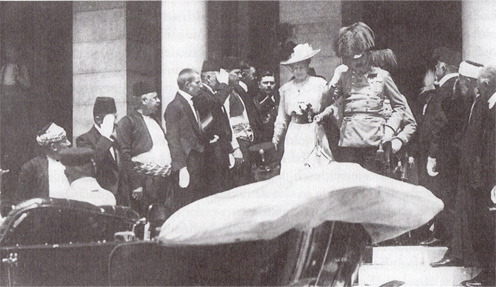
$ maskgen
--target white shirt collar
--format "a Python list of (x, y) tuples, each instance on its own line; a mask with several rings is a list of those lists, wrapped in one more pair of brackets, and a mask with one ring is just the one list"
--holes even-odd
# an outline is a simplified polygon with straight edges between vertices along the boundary
[(439, 86), (441, 86), (446, 82), (452, 78), (457, 77), (458, 77), (458, 73), (449, 73), (451, 74), (446, 74), (439, 82)]
[(192, 103), (192, 96), (189, 94), (181, 90), (178, 90), (178, 93), (184, 97), (191, 105)]
[(248, 87), (244, 82), (240, 81), (237, 83), (243, 88), (245, 92), (248, 92)]
[(491, 110), (496, 103), (496, 93), (495, 93), (489, 98), (488, 102), (489, 106), (489, 110), (490, 108)]

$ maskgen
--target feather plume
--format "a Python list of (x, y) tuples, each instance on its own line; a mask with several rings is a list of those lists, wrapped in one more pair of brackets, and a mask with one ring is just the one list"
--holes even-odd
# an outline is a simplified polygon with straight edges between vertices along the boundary
[(388, 70), (391, 68), (396, 68), (397, 66), (397, 61), (396, 57), (394, 53), (391, 49), (383, 49), (381, 50), (375, 50), (371, 51), (371, 65), (379, 67)]
[(358, 22), (349, 26), (341, 28), (339, 31), (339, 36), (335, 44), (335, 50), (337, 55), (342, 58), (360, 54), (370, 49), (375, 46), (374, 37), (375, 39), (374, 33), (369, 26), (361, 22)]

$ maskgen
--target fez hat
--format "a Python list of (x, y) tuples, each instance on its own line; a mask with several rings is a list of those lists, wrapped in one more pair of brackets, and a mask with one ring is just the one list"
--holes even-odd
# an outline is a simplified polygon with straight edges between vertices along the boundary
[(303, 61), (311, 58), (321, 51), (319, 50), (321, 49), (313, 50), (313, 48), (307, 43), (303, 44), (299, 44), (293, 48), (293, 52), (288, 60), (286, 61), (281, 62), (281, 65), (288, 65)]
[(41, 129), (38, 133), (36, 139), (37, 143), (41, 146), (46, 146), (52, 143), (58, 142), (64, 140), (66, 140), (66, 132), (63, 128), (52, 122), (50, 122), (50, 123)]
[(229, 70), (239, 69), (241, 68), (240, 63), (240, 59), (237, 57), (230, 56), (223, 59), (222, 64), (222, 68)]
[(141, 97), (141, 96), (149, 93), (156, 92), (156, 89), (150, 83), (142, 81), (139, 81), (133, 85), (133, 95), (136, 97)]
[(459, 66), (462, 60), (462, 56), (461, 53), (452, 50), (446, 47), (439, 47), (435, 49), (434, 50), (433, 55), (433, 59), (436, 61), (444, 62), (445, 63), (456, 67), (460, 67)]
[(459, 74), (470, 78), (476, 79), (483, 68), (483, 65), (481, 64), (470, 61), (462, 61), (460, 65), (459, 70)]
[(100, 115), (114, 114), (117, 112), (114, 98), (110, 97), (97, 97), (94, 104), (93, 111), (93, 116)]
[(204, 61), (202, 66), (201, 73), (214, 71), (219, 72), (221, 67), (220, 62), (214, 59), (209, 59)]
[(94, 153), (92, 149), (86, 148), (82, 148), (79, 147), (75, 148), (71, 148), (63, 150), (60, 153), (60, 162), (65, 166), (71, 167), (82, 166), (92, 163), (93, 155)]

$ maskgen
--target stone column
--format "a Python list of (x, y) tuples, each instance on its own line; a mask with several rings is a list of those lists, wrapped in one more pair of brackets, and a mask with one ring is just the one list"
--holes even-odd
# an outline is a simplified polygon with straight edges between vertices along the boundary
[(126, 114), (126, 6), (124, 1), (102, 2), (98, 1), (90, 2), (82, 1), (73, 3), (73, 132), (74, 138), (89, 130), (93, 124), (92, 107), (97, 96), (104, 96), (113, 97), (116, 101), (118, 117), (120, 118)]
[(463, 59), (471, 60), (486, 65), (496, 65), (496, 10), (496, 6), (492, 0), (480, 0), (476, 1), (472, 0), (464, 0), (462, 3), (462, 20), (463, 42)]
[(177, 84), (177, 77), (180, 71), (185, 68), (192, 68), (200, 72), (203, 61), (206, 57), (207, 53), (207, 21), (206, 10), (207, 0), (193, 1), (167, 0), (162, 3), (162, 116), (166, 107), (173, 99), (178, 89)]

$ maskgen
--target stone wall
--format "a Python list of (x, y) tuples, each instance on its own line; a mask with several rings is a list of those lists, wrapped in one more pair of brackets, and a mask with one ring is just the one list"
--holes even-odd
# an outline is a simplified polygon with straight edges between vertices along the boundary
[[(340, 64), (340, 59), (336, 57), (332, 47), (333, 36), (335, 35), (342, 24), (341, 11), (341, 1), (335, 0), (333, 1), (281, 1), (279, 5), (279, 19), (281, 24), (286, 23), (290, 25), (291, 29), (291, 34), (289, 39), (297, 44), (304, 43), (308, 43), (315, 49), (321, 49), (321, 52), (314, 57), (310, 65), (315, 68), (317, 74), (323, 76), (329, 81), (336, 66)], [(292, 76), (289, 69), (283, 67), (280, 72), (281, 76), (281, 84), (287, 82)]]
[(118, 117), (120, 118), (126, 114), (126, 93), (126, 3), (121, 1), (113, 2), (73, 2), (73, 130), (74, 138), (90, 129), (93, 124), (93, 116), (92, 112), (94, 101), (98, 96), (104, 96), (113, 97), (116, 101)]

